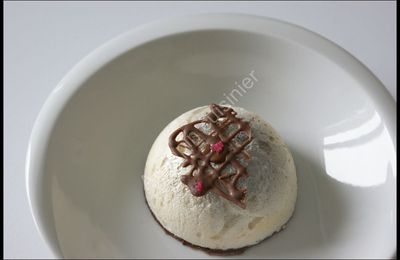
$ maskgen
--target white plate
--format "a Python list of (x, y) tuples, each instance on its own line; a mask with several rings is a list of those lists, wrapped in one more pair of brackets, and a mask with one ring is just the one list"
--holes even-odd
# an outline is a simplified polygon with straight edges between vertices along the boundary
[(279, 21), (252, 16), (219, 14), (182, 17), (148, 24), (120, 36), (96, 50), (81, 62), (62, 80), (46, 102), (34, 127), (27, 156), (27, 187), (33, 215), (39, 229), (56, 256), (71, 258), (115, 257), (124, 258), (205, 258), (206, 254), (186, 247), (165, 234), (152, 218), (144, 202), (141, 177), (147, 153), (155, 137), (169, 121), (189, 109), (225, 99), (252, 70), (257, 79), (256, 85), (237, 96), (235, 104), (258, 113), (275, 127), (285, 140), (293, 153), (299, 180), (299, 194), (295, 213), (286, 230), (247, 251), (240, 257), (251, 258), (391, 257), (395, 254), (396, 206), (396, 191), (395, 102), (374, 75), (346, 51), (310, 31)]

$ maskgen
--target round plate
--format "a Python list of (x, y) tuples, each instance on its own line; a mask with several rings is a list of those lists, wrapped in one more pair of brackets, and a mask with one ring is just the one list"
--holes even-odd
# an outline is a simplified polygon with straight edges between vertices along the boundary
[(135, 29), (118, 37), (96, 50), (84, 59), (62, 80), (44, 105), (33, 130), (28, 151), (26, 168), (28, 194), (33, 215), (38, 228), (56, 256), (71, 258), (204, 258), (208, 255), (184, 246), (166, 234), (153, 219), (145, 203), (141, 179), (147, 154), (155, 138), (167, 123), (187, 110), (214, 102), (240, 106), (257, 113), (274, 126), (292, 151), (297, 169), (299, 190), (295, 213), (285, 230), (245, 252), (240, 258), (375, 258), (390, 257), (395, 254), (396, 206), (396, 191), (395, 102), (374, 75), (351, 55), (331, 42), (309, 31), (283, 22), (254, 16), (217, 14), (191, 16), (156, 22)]

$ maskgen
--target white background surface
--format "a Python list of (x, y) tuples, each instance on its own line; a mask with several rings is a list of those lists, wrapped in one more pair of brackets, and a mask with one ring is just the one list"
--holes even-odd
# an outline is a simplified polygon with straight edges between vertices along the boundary
[(60, 80), (78, 61), (95, 48), (119, 34), (136, 26), (153, 20), (177, 15), (204, 12), (230, 12), (254, 14), (273, 17), (299, 25), (316, 32), (338, 44), (351, 53), (362, 62), (379, 78), (395, 98), (396, 90), (396, 2), (390, 2), (179, 2), (60, 2), (5, 2), (5, 43), (4, 47), (5, 95), (5, 128), (5, 165), (4, 169), (5, 189), (5, 231), (4, 236), (5, 258), (53, 258), (52, 254), (39, 236), (29, 211), (25, 187), (25, 175), (24, 171), (25, 155), (31, 130), (35, 119), (46, 98)]

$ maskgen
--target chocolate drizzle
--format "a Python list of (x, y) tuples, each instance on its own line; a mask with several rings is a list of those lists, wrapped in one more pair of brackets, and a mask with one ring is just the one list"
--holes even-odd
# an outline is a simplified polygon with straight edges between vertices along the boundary
[(179, 128), (172, 133), (169, 139), (169, 146), (173, 154), (184, 159), (182, 167), (192, 166), (190, 170), (187, 174), (181, 176), (181, 181), (188, 186), (191, 192), (195, 196), (203, 196), (210, 190), (244, 209), (246, 206), (246, 199), (247, 187), (239, 187), (239, 179), (248, 175), (244, 164), (250, 159), (250, 155), (246, 152), (245, 148), (253, 139), (249, 123), (241, 119), (236, 117), (237, 113), (231, 107), (224, 107), (213, 104), (209, 106), (211, 111), (203, 119), (192, 122)]

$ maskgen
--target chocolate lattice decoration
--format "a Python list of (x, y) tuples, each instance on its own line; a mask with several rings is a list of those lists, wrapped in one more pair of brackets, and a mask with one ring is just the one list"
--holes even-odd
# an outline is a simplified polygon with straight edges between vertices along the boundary
[(203, 119), (192, 122), (181, 127), (172, 133), (169, 140), (169, 145), (173, 154), (184, 159), (182, 167), (192, 166), (190, 170), (187, 174), (181, 176), (181, 181), (188, 186), (191, 192), (195, 196), (203, 196), (210, 190), (244, 209), (246, 206), (246, 201), (247, 187), (239, 187), (239, 180), (243, 177), (247, 177), (246, 164), (251, 158), (245, 148), (253, 139), (249, 123), (241, 119), (236, 117), (237, 113), (231, 107), (224, 107), (213, 104), (210, 107), (211, 112)]

